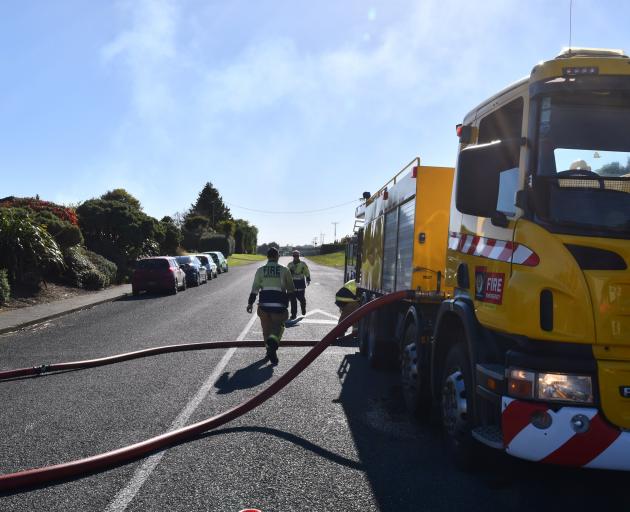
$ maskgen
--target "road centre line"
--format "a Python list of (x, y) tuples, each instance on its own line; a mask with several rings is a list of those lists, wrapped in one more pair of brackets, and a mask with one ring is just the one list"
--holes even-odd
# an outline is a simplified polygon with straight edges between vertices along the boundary
[[(135, 472), (128, 484), (122, 489), (117, 494), (107, 507), (104, 512), (123, 512), (128, 506), (156, 467), (166, 452), (167, 451), (163, 450), (147, 458)], [(224, 355), (211, 374), (202, 385), (193, 397), (171, 425), (168, 431), (172, 431), (183, 427), (212, 388), (236, 351), (236, 348), (230, 348)], [(245, 327), (236, 339), (241, 342), (247, 335), (258, 316), (253, 314)]]

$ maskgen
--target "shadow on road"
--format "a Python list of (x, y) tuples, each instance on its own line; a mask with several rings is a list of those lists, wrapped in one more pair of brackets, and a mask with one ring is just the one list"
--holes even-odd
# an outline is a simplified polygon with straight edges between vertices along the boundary
[(595, 507), (600, 510), (630, 510), (630, 495), (626, 490), (630, 477), (627, 473), (566, 468), (525, 462), (492, 450), (483, 450), (474, 471), (464, 472), (457, 470), (448, 459), (443, 446), (440, 430), (435, 419), (412, 420), (407, 416), (397, 375), (373, 371), (362, 356), (358, 353), (345, 356), (338, 371), (342, 384), (342, 391), (336, 402), (342, 404), (357, 449), (360, 462), (370, 483), (380, 511), (440, 511), (463, 510), (469, 511), (508, 510), (586, 510)]
[(170, 296), (170, 293), (156, 293), (145, 292), (138, 295), (126, 295), (115, 300), (118, 301), (122, 301), (126, 302), (135, 301), (139, 301), (160, 298)]
[(228, 372), (223, 373), (214, 385), (217, 390), (217, 394), (227, 394), (237, 390), (247, 389), (258, 386), (272, 377), (273, 373), (273, 367), (267, 363), (264, 358), (254, 362), (246, 367), (242, 368), (231, 374)]
[(266, 427), (252, 427), (244, 426), (242, 427), (235, 427), (212, 431), (202, 435), (200, 438), (218, 436), (232, 433), (253, 432), (261, 433), (274, 436), (292, 443), (333, 462), (355, 470), (363, 470), (362, 465), (358, 462), (326, 449), (299, 436), (285, 431)]

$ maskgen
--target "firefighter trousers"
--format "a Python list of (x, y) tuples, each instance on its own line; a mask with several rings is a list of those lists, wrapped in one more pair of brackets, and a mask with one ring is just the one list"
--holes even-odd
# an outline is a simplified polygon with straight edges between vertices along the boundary
[(291, 309), (291, 315), (292, 317), (297, 315), (297, 302), (299, 301), (301, 306), (302, 314), (305, 314), (306, 310), (306, 306), (305, 291), (304, 289), (300, 290), (296, 290), (294, 294), (290, 297)]
[[(340, 309), (341, 313), (339, 323), (352, 313), (358, 309), (360, 305), (358, 301), (354, 301), (352, 302), (348, 302), (343, 305)], [(353, 324), (352, 329), (355, 333), (358, 329), (358, 324)]]
[(263, 335), (266, 344), (269, 337), (274, 337), (279, 345), (284, 329), (285, 322), (288, 318), (288, 312), (286, 309), (282, 312), (273, 312), (265, 311), (258, 307), (257, 310), (257, 314), (260, 318)]

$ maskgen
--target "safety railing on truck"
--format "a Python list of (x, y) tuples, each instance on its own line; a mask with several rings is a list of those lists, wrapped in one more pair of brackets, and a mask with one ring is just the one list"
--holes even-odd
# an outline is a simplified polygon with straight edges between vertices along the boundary
[(370, 198), (366, 200), (365, 205), (366, 206), (372, 202), (384, 192), (388, 187), (396, 184), (399, 177), (409, 169), (409, 168), (418, 167), (420, 166), (420, 157), (416, 157), (399, 171), (382, 187), (376, 193), (372, 194)]

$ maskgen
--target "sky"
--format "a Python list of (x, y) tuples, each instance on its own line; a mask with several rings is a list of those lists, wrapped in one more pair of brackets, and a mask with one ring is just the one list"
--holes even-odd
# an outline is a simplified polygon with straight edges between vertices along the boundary
[[(187, 210), (208, 180), (218, 189), (235, 218), (245, 218), (259, 228), (259, 243), (301, 244), (331, 240), (353, 232), (355, 206), (364, 191), (374, 192), (416, 155), (427, 165), (454, 166), (457, 148), (455, 127), (479, 102), (529, 73), (537, 62), (554, 57), (569, 41), (569, 0), (385, 0), (381, 1), (221, 0), (93, 0), (5, 0), (0, 3), (0, 196), (35, 196), (65, 204), (76, 204), (116, 188), (124, 188), (140, 200), (146, 213), (158, 218)], [(630, 49), (627, 22), (630, 17), (630, 1), (573, 0), (572, 45)]]

